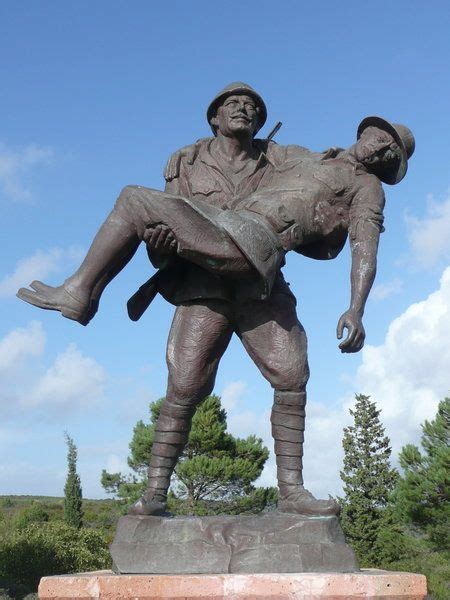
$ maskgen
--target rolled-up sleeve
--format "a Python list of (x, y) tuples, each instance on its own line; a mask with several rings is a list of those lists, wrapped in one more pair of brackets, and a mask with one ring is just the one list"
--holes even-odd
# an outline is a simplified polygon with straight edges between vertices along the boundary
[(385, 197), (383, 189), (378, 179), (373, 176), (369, 175), (358, 177), (357, 188), (350, 208), (349, 219), (349, 236), (351, 242), (358, 241), (363, 241), (384, 231), (383, 223), (384, 219), (383, 213), (385, 202)]

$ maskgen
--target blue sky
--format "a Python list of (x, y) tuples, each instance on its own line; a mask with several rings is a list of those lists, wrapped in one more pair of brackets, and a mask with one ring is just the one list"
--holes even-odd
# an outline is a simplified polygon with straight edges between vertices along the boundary
[[(319, 496), (339, 492), (340, 442), (355, 391), (371, 394), (383, 411), (382, 415), (395, 450), (419, 437), (422, 419), (433, 416), (438, 400), (449, 392), (450, 279), (449, 119), (448, 115), (450, 43), (448, 37), (450, 10), (447, 2), (398, 1), (394, 3), (323, 2), (318, 5), (297, 1), (226, 2), (217, 7), (207, 2), (43, 2), (2, 3), (0, 7), (0, 61), (4, 80), (0, 94), (0, 203), (3, 224), (0, 281), (0, 494), (62, 494), (66, 468), (63, 430), (70, 432), (79, 448), (79, 469), (86, 497), (101, 497), (100, 471), (123, 468), (134, 423), (148, 414), (148, 402), (165, 394), (165, 343), (174, 308), (158, 298), (138, 324), (127, 320), (125, 300), (153, 273), (143, 250), (107, 290), (98, 315), (88, 328), (17, 301), (14, 290), (36, 278), (56, 285), (72, 272), (123, 185), (134, 183), (162, 189), (164, 163), (172, 151), (209, 134), (204, 111), (215, 93), (230, 81), (243, 80), (254, 86), (266, 100), (269, 114), (265, 135), (279, 119), (284, 123), (276, 138), (280, 144), (293, 143), (320, 150), (332, 145), (351, 145), (359, 120), (372, 113), (410, 126), (418, 144), (405, 181), (395, 187), (387, 186), (386, 229), (381, 242), (377, 280), (366, 310), (367, 347), (359, 355), (342, 355), (337, 349), (335, 326), (349, 299), (349, 252), (326, 264), (291, 255), (284, 272), (298, 298), (299, 317), (308, 332), (311, 370), (305, 457), (306, 485)], [(234, 339), (220, 367), (215, 391), (224, 396), (231, 431), (238, 435), (259, 434), (270, 444), (268, 420), (272, 391)], [(271, 461), (261, 482), (273, 483), (273, 465)]]

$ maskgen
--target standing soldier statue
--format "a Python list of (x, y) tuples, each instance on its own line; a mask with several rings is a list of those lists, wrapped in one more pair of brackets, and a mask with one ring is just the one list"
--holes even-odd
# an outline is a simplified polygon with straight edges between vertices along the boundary
[(246, 83), (231, 83), (213, 99), (206, 114), (214, 136), (176, 152), (167, 163), (165, 193), (134, 185), (124, 188), (114, 208), (96, 236), (81, 267), (59, 287), (51, 287), (37, 281), (17, 292), (20, 298), (41, 308), (60, 311), (63, 315), (86, 325), (96, 312), (103, 289), (129, 261), (142, 241), (146, 243), (150, 259), (159, 272), (129, 300), (129, 316), (136, 321), (157, 292), (177, 307), (167, 345), (168, 388), (155, 429), (146, 493), (130, 508), (130, 515), (157, 515), (165, 512), (171, 475), (188, 438), (192, 417), (198, 404), (212, 391), (218, 366), (234, 332), (239, 336), (246, 350), (275, 391), (271, 419), (276, 458), (280, 511), (323, 517), (337, 514), (340, 509), (334, 500), (319, 500), (303, 487), (302, 462), (305, 421), (306, 386), (309, 375), (306, 334), (296, 315), (296, 302), (280, 270), (289, 249), (315, 259), (335, 259), (349, 235), (352, 255), (350, 308), (340, 317), (336, 331), (340, 340), (346, 328), (347, 336), (340, 344), (341, 352), (357, 352), (363, 347), (365, 335), (362, 320), (365, 304), (375, 276), (378, 243), (383, 221), (384, 193), (380, 183), (397, 184), (406, 174), (407, 162), (414, 150), (414, 138), (409, 129), (377, 117), (364, 118), (357, 131), (357, 142), (347, 150), (333, 148), (325, 153), (314, 153), (298, 146), (280, 146), (271, 141), (253, 138), (266, 121), (266, 107), (260, 95)]

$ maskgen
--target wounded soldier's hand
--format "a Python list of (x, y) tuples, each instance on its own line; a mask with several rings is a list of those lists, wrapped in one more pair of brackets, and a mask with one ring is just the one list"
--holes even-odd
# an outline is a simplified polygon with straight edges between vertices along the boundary
[(365, 335), (365, 331), (362, 322), (362, 318), (356, 311), (348, 310), (340, 317), (337, 327), (337, 338), (342, 340), (344, 328), (347, 329), (347, 335), (344, 341), (343, 341), (338, 345), (342, 353), (354, 353), (360, 351), (364, 345)]
[(160, 256), (165, 257), (174, 256), (177, 252), (178, 245), (173, 231), (166, 225), (162, 224), (160, 224), (146, 228), (144, 235), (144, 241), (147, 246), (147, 250), (151, 253), (155, 253)]

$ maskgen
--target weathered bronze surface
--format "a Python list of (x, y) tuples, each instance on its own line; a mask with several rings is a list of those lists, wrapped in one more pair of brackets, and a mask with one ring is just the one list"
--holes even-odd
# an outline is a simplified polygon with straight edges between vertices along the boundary
[(350, 308), (338, 319), (337, 334), (340, 340), (346, 328), (347, 334), (339, 346), (342, 352), (357, 352), (363, 347), (365, 335), (362, 320), (365, 304), (375, 276), (378, 243), (383, 221), (384, 194), (381, 183), (396, 184), (405, 176), (408, 161), (414, 150), (414, 138), (409, 129), (377, 117), (366, 117), (358, 127), (356, 144), (347, 149), (332, 148), (324, 153), (315, 153), (298, 146), (280, 146), (269, 140), (253, 138), (266, 119), (267, 111), (262, 97), (246, 84), (238, 82), (225, 87), (212, 101), (206, 114), (214, 135), (176, 152), (167, 163), (165, 193), (134, 185), (125, 187), (94, 240), (80, 268), (59, 287), (51, 287), (37, 281), (18, 291), (18, 297), (40, 308), (60, 311), (64, 316), (86, 325), (96, 312), (103, 289), (129, 261), (142, 241), (158, 273), (128, 301), (129, 316), (136, 321), (158, 292), (177, 307), (168, 342), (167, 358), (169, 373), (167, 393), (156, 428), (146, 494), (129, 510), (132, 515), (157, 515), (165, 512), (167, 493), (174, 467), (187, 441), (194, 408), (212, 391), (219, 362), (234, 332), (239, 336), (245, 348), (275, 392), (271, 419), (280, 496), (279, 510), (309, 516), (333, 516), (340, 510), (334, 500), (317, 500), (304, 488), (302, 476), (303, 433), (305, 426), (306, 383), (309, 377), (306, 336), (296, 314), (295, 299), (281, 273), (285, 254), (291, 250), (315, 259), (334, 259), (349, 237), (352, 255)]
[(117, 526), (115, 540), (110, 547), (114, 570), (119, 573), (183, 574), (188, 573), (281, 573), (316, 572), (356, 572), (358, 567), (354, 553), (346, 543), (337, 517), (314, 518), (274, 511), (255, 515), (192, 517), (178, 517), (172, 518), (149, 516), (145, 517), (125, 516), (120, 518)]

